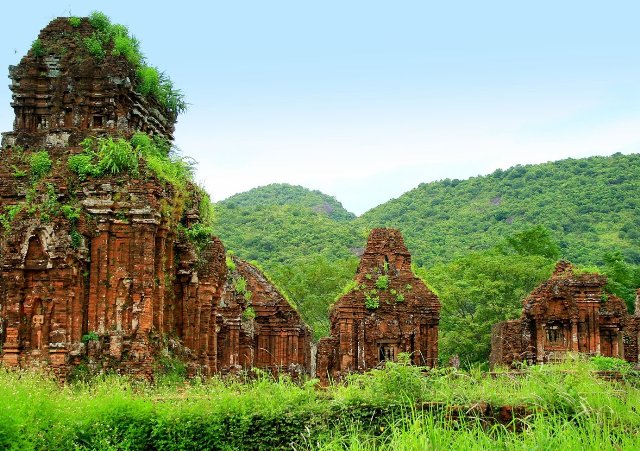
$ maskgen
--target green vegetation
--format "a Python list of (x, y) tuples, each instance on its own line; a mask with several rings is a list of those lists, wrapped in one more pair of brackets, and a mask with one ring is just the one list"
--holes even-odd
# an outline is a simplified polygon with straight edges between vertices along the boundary
[(371, 290), (365, 291), (365, 306), (367, 309), (374, 310), (380, 307), (380, 298), (377, 290), (373, 289)]
[(209, 244), (211, 240), (213, 235), (213, 231), (212, 227), (199, 222), (183, 230), (188, 239), (200, 249), (202, 249)]
[(274, 283), (279, 287), (283, 287), (284, 293), (300, 313), (307, 324), (311, 326), (316, 340), (329, 334), (329, 328), (328, 305), (338, 297), (355, 288), (355, 282), (351, 280), (355, 273), (358, 263), (358, 259), (354, 257), (342, 259), (332, 259), (320, 254), (306, 257), (300, 257), (289, 264), (272, 264), (269, 271), (265, 265), (265, 270)]
[(13, 176), (17, 178), (27, 177), (27, 171), (18, 168), (14, 165), (12, 165), (13, 169), (14, 169)]
[(311, 209), (315, 212), (322, 215), (338, 221), (347, 221), (355, 219), (355, 215), (345, 210), (341, 203), (337, 201), (334, 197), (324, 194), (316, 190), (310, 190), (304, 187), (285, 184), (271, 184), (259, 188), (253, 189), (247, 192), (234, 195), (220, 203), (231, 209), (237, 209), (257, 207), (273, 207), (289, 205), (299, 206)]
[[(161, 105), (174, 114), (179, 114), (185, 111), (187, 107), (183, 93), (175, 88), (170, 78), (156, 68), (146, 64), (144, 56), (140, 49), (140, 43), (135, 37), (131, 36), (126, 26), (117, 24), (112, 24), (109, 17), (101, 12), (95, 11), (90, 14), (88, 19), (95, 32), (84, 40), (85, 49), (99, 62), (103, 61), (109, 53), (114, 56), (122, 56), (135, 67), (137, 75), (137, 89), (142, 95), (154, 97)], [(77, 28), (81, 23), (78, 18), (72, 17), (69, 20), (72, 26)]]
[(376, 280), (375, 284), (376, 288), (384, 290), (388, 288), (389, 286), (389, 277), (386, 275), (380, 275)]
[(249, 321), (255, 319), (256, 315), (255, 309), (254, 308), (250, 306), (245, 309), (242, 313), (242, 319), (246, 321)]
[(31, 46), (31, 49), (33, 56), (37, 57), (41, 57), (45, 55), (47, 51), (39, 38), (35, 40), (34, 40)]
[[(345, 384), (331, 386), (326, 390), (316, 390), (314, 380), (298, 384), (285, 377), (274, 380), (258, 369), (249, 377), (184, 381), (185, 367), (168, 356), (158, 361), (155, 368), (164, 368), (166, 375), (154, 385), (114, 375), (106, 375), (60, 387), (51, 380), (35, 373), (0, 371), (0, 449), (270, 449), (431, 449), (636, 449), (640, 431), (640, 415), (635, 408), (640, 401), (637, 376), (628, 371), (620, 383), (593, 377), (592, 373), (599, 366), (590, 361), (572, 358), (564, 364), (528, 368), (522, 377), (506, 374), (489, 377), (478, 371), (435, 370), (423, 373), (421, 368), (394, 362), (364, 375), (351, 375)], [(497, 411), (503, 406), (514, 406), (522, 413), (513, 423), (504, 425), (482, 416), (484, 402)], [(447, 409), (457, 408), (458, 418)]]
[(236, 265), (231, 256), (227, 254), (225, 260), (226, 266), (229, 272), (234, 272), (236, 269)]
[(198, 209), (203, 215), (204, 220), (185, 230), (188, 239), (203, 247), (207, 243), (213, 232), (210, 226), (212, 218), (210, 199), (202, 189), (193, 184), (193, 176), (194, 162), (183, 157), (167, 141), (160, 138), (151, 138), (143, 133), (135, 133), (129, 142), (123, 138), (103, 137), (89, 137), (82, 142), (83, 152), (69, 157), (67, 164), (70, 171), (76, 174), (81, 181), (90, 176), (96, 177), (108, 174), (114, 175), (125, 172), (137, 177), (140, 171), (139, 163), (141, 159), (144, 163), (143, 175), (153, 175), (171, 189), (173, 194), (173, 201), (170, 206), (167, 202), (162, 213), (178, 221), (189, 199), (199, 199)]
[(71, 244), (72, 248), (77, 249), (81, 246), (83, 241), (83, 237), (81, 233), (80, 233), (76, 230), (72, 230), (70, 233)]
[(71, 16), (73, 17), (69, 17), (69, 22), (72, 26), (72, 27), (76, 28), (80, 26), (82, 22), (82, 19), (79, 17)]
[(251, 292), (247, 290), (247, 283), (246, 279), (242, 276), (235, 276), (233, 282), (234, 286), (234, 290), (239, 294), (244, 296), (248, 293), (250, 293)]
[(47, 151), (41, 151), (32, 153), (30, 159), (29, 163), (30, 167), (30, 173), (33, 179), (37, 180), (48, 174), (50, 170), (52, 165), (52, 161)]
[(88, 176), (100, 176), (107, 173), (116, 174), (127, 171), (137, 175), (138, 167), (138, 161), (139, 155), (134, 150), (129, 142), (122, 138), (102, 137), (96, 138), (90, 137), (82, 141), (83, 153), (70, 156), (68, 160), (68, 168), (77, 175), (82, 181)]
[[(557, 258), (566, 258), (590, 272), (595, 270), (607, 275), (610, 282), (606, 290), (623, 298), (631, 310), (640, 278), (640, 218), (635, 212), (640, 204), (637, 174), (640, 170), (640, 154), (595, 157), (499, 170), (488, 176), (463, 180), (446, 180), (425, 184), (354, 219), (335, 199), (318, 192), (288, 185), (270, 185), (239, 194), (216, 204), (215, 233), (242, 258), (259, 261), (266, 271), (296, 306), (307, 323), (313, 327), (316, 339), (328, 333), (327, 308), (353, 277), (358, 261), (354, 254), (365, 245), (368, 229), (380, 226), (399, 228), (412, 255), (417, 272), (437, 292), (443, 303), (440, 350), (443, 358), (458, 353), (466, 366), (485, 362), (488, 356), (490, 327), (493, 323), (520, 316), (522, 298), (550, 274)], [(396, 302), (403, 302), (408, 289), (396, 294)], [(375, 295), (370, 295), (370, 307), (374, 306)], [(331, 212), (321, 207), (331, 205)]]
[(86, 344), (91, 341), (99, 341), (99, 335), (94, 331), (92, 331), (82, 336), (82, 342)]
[(61, 211), (65, 218), (71, 222), (74, 223), (80, 218), (81, 211), (79, 206), (66, 205), (62, 205), (61, 207)]
[(22, 204), (17, 204), (15, 205), (11, 205), (5, 206), (5, 212), (2, 214), (0, 214), (0, 223), (5, 231), (11, 230), (12, 224), (14, 220), (18, 213), (22, 210), (23, 206)]
[(428, 270), (418, 269), (419, 276), (426, 280), (440, 298), (442, 305), (440, 324), (439, 355), (442, 362), (447, 362), (450, 356), (457, 354), (463, 366), (471, 366), (488, 361), (490, 350), (491, 325), (504, 320), (518, 318), (522, 310), (522, 299), (534, 288), (551, 275), (555, 261), (539, 256), (505, 255), (498, 252), (477, 252), (450, 262), (438, 264)]
[[(640, 216), (635, 213), (640, 203), (637, 174), (640, 169), (640, 154), (623, 155), (617, 154), (609, 157), (593, 157), (581, 159), (571, 159), (535, 165), (518, 166), (505, 170), (498, 170), (490, 175), (462, 180), (446, 180), (424, 184), (365, 213), (357, 220), (369, 227), (382, 226), (400, 228), (417, 265), (422, 266), (449, 261), (473, 251), (488, 249), (505, 237), (543, 225), (560, 248), (560, 256), (576, 263), (602, 265), (604, 253), (619, 250), (628, 263), (640, 265)], [(547, 256), (554, 256), (554, 250), (549, 248)]]

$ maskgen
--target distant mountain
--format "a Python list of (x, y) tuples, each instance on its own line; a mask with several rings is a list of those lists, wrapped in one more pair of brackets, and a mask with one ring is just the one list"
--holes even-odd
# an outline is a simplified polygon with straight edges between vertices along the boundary
[(298, 186), (275, 184), (257, 188), (231, 197), (217, 204), (217, 231), (225, 243), (243, 257), (257, 260), (267, 266), (273, 261), (284, 263), (305, 255), (320, 254), (335, 258), (343, 258), (353, 254), (364, 245), (367, 230), (373, 227), (395, 227), (401, 230), (417, 264), (423, 266), (449, 261), (468, 252), (492, 247), (505, 236), (539, 224), (549, 228), (560, 245), (564, 257), (578, 263), (599, 264), (606, 251), (621, 250), (629, 263), (640, 264), (640, 154), (616, 154), (609, 157), (594, 157), (520, 166), (465, 180), (443, 180), (424, 184), (363, 214), (357, 219), (333, 197)]
[(298, 258), (313, 255), (325, 255), (334, 258), (344, 258), (353, 255), (353, 248), (360, 246), (364, 238), (360, 236), (353, 236), (355, 215), (349, 212), (334, 197), (298, 186), (286, 184), (271, 184), (238, 194), (216, 204), (216, 231), (227, 247), (245, 259), (256, 260), (268, 269), (272, 264), (292, 262)]
[(564, 257), (578, 263), (601, 264), (605, 252), (620, 250), (629, 263), (640, 264), (640, 154), (625, 155), (616, 154), (609, 157), (593, 157), (581, 159), (570, 159), (534, 165), (516, 166), (506, 170), (497, 170), (490, 175), (461, 180), (445, 180), (424, 184), (365, 213), (357, 220), (368, 227), (383, 226), (397, 227), (402, 231), (416, 263), (423, 266), (450, 260), (474, 250), (481, 250), (495, 245), (506, 235), (537, 225), (545, 225), (559, 243)]
[(246, 192), (234, 195), (218, 203), (229, 208), (238, 208), (282, 206), (290, 205), (308, 208), (317, 213), (321, 214), (338, 221), (349, 220), (353, 220), (356, 216), (344, 208), (341, 203), (332, 196), (327, 195), (317, 190), (310, 190), (301, 186), (292, 185), (291, 184), (272, 184), (252, 189)]
[[(365, 243), (368, 230), (379, 225), (401, 229), (414, 261), (433, 283), (445, 306), (468, 301), (481, 303), (488, 294), (486, 283), (497, 276), (505, 286), (501, 300), (510, 299), (505, 311), (519, 315), (521, 296), (533, 287), (553, 264), (551, 260), (534, 265), (523, 256), (494, 257), (489, 250), (505, 242), (505, 238), (540, 225), (549, 230), (552, 239), (559, 244), (562, 256), (582, 265), (597, 265), (614, 272), (631, 299), (640, 279), (640, 185), (640, 154), (572, 159), (535, 165), (520, 166), (465, 180), (445, 180), (424, 184), (355, 218), (335, 198), (297, 186), (277, 184), (253, 189), (216, 204), (216, 231), (227, 247), (245, 259), (257, 261), (297, 306), (304, 318), (314, 328), (316, 339), (328, 333), (327, 307), (354, 274), (358, 255)], [(508, 316), (485, 317), (485, 331), (468, 342), (482, 341), (484, 348), (469, 354), (481, 359), (488, 351), (483, 340), (492, 323)], [(444, 309), (442, 334), (458, 330), (451, 325)], [(459, 352), (455, 336), (450, 349)]]

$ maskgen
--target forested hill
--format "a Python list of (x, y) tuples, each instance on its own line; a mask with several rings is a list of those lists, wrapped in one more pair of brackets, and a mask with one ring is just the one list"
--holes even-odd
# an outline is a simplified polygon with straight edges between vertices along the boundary
[(536, 225), (545, 225), (559, 243), (563, 257), (579, 263), (591, 264), (600, 263), (604, 252), (620, 249), (628, 262), (640, 264), (640, 154), (625, 155), (616, 154), (609, 157), (593, 157), (581, 159), (571, 159), (534, 165), (516, 166), (506, 170), (498, 170), (490, 175), (461, 180), (447, 180), (424, 184), (367, 212), (357, 220), (369, 227), (380, 226), (396, 227), (401, 229), (417, 264), (424, 265), (449, 260), (473, 250), (487, 249), (506, 235)]
[(562, 256), (578, 263), (601, 264), (604, 252), (620, 250), (628, 262), (640, 264), (640, 154), (625, 155), (616, 154), (609, 157), (592, 157), (516, 167), (465, 180), (445, 180), (424, 184), (355, 218), (333, 197), (301, 187), (284, 184), (272, 184), (239, 194), (217, 204), (217, 231), (227, 246), (243, 257), (256, 260), (268, 267), (273, 262), (286, 263), (305, 256), (321, 254), (331, 258), (346, 258), (364, 245), (367, 230), (376, 226), (395, 227), (401, 230), (417, 264), (423, 266), (448, 261), (472, 251), (490, 248), (507, 235), (538, 225), (546, 226), (560, 245)]
[(316, 191), (312, 191), (302, 187), (285, 184), (272, 184), (233, 196), (215, 205), (216, 232), (224, 242), (226, 247), (245, 259), (257, 261), (268, 269), (275, 263), (291, 263), (301, 256), (326, 255), (335, 258), (344, 258), (352, 255), (350, 249), (361, 244), (362, 238), (352, 236), (354, 215), (346, 210), (335, 198)]
[(229, 208), (266, 208), (274, 206), (285, 206), (287, 205), (308, 208), (317, 213), (325, 215), (330, 218), (338, 221), (355, 219), (355, 215), (347, 211), (338, 200), (317, 190), (310, 190), (301, 186), (296, 186), (288, 184), (270, 184), (241, 193), (230, 197), (219, 203)]
[(313, 327), (316, 339), (329, 333), (327, 308), (354, 274), (358, 261), (355, 256), (365, 243), (368, 230), (376, 226), (396, 227), (402, 231), (419, 273), (436, 291), (443, 304), (440, 326), (441, 357), (458, 354), (468, 363), (484, 361), (488, 358), (491, 324), (520, 315), (522, 298), (550, 274), (557, 258), (561, 256), (584, 265), (597, 265), (609, 278), (611, 291), (623, 297), (632, 307), (640, 277), (640, 155), (615, 155), (608, 157), (594, 157), (517, 167), (466, 180), (444, 180), (422, 185), (354, 219), (334, 198), (304, 188), (287, 185), (269, 185), (234, 196), (216, 205), (216, 231), (227, 247), (243, 258), (257, 261), (298, 307), (306, 322)]

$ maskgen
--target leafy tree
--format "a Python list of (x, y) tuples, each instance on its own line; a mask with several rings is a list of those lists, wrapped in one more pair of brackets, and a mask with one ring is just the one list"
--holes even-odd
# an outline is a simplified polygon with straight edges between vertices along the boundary
[(439, 264), (428, 270), (419, 269), (418, 274), (428, 282), (441, 299), (442, 305), (440, 327), (439, 353), (442, 360), (446, 361), (451, 355), (458, 354), (462, 363), (468, 366), (487, 361), (490, 351), (491, 326), (498, 322), (519, 317), (522, 309), (522, 299), (539, 284), (550, 276), (554, 265), (554, 261), (538, 255), (506, 255), (492, 251), (471, 254), (448, 263)]
[(537, 225), (537, 226), (515, 234), (507, 238), (506, 241), (510, 247), (514, 249), (519, 254), (524, 256), (531, 255), (538, 255), (549, 259), (556, 260), (560, 257), (560, 248), (555, 240), (552, 238), (551, 233), (545, 226)]
[(627, 263), (619, 250), (604, 255), (604, 266), (603, 270), (607, 277), (608, 281), (605, 291), (611, 293), (624, 299), (629, 311), (633, 312), (635, 303), (636, 289), (640, 287), (640, 267), (631, 265)]
[(272, 279), (278, 286), (283, 287), (285, 292), (299, 309), (304, 319), (314, 330), (314, 338), (318, 339), (323, 336), (329, 335), (329, 324), (328, 307), (341, 292), (346, 283), (354, 277), (358, 263), (358, 259), (354, 257), (336, 260), (332, 260), (322, 255), (310, 255), (312, 256), (298, 258), (293, 264), (281, 264), (275, 265), (269, 274)]

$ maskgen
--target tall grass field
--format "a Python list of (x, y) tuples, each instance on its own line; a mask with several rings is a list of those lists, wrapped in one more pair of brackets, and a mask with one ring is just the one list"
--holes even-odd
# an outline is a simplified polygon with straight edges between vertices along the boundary
[[(0, 449), (31, 450), (69, 450), (73, 449), (122, 450), (282, 449), (293, 450), (414, 450), (443, 449), (640, 450), (640, 378), (623, 362), (613, 359), (570, 356), (564, 363), (526, 368), (521, 373), (501, 372), (462, 371), (448, 368), (429, 371), (400, 363), (388, 363), (385, 368), (350, 377), (342, 383), (320, 388), (315, 380), (294, 382), (284, 377), (276, 379), (260, 371), (225, 379), (191, 380), (161, 379), (152, 384), (116, 375), (105, 375), (86, 381), (61, 385), (41, 373), (0, 369)], [(504, 410), (518, 412), (512, 420), (494, 414)], [(613, 380), (596, 371), (617, 370)]]

